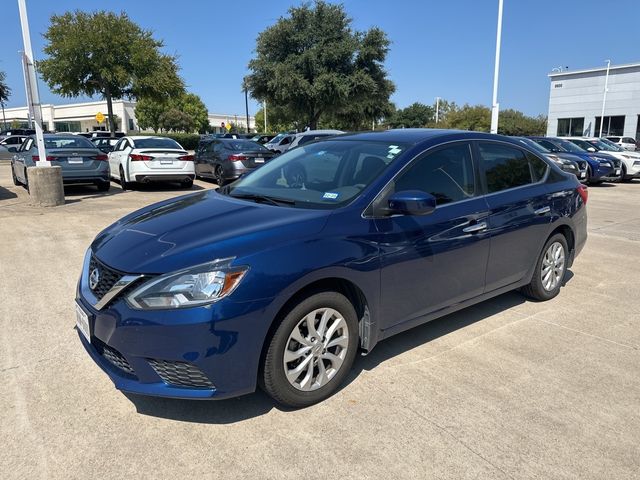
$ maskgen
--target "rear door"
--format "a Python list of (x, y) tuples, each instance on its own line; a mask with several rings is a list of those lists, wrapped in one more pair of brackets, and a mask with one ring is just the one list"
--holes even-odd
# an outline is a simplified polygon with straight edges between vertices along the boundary
[(537, 260), (551, 221), (552, 196), (545, 182), (550, 167), (542, 160), (530, 153), (514, 145), (496, 141), (478, 141), (476, 147), (487, 194), (485, 198), (489, 209), (488, 230), (491, 236), (491, 249), (487, 266), (486, 287), (487, 292), (518, 282), (528, 273)]
[(488, 211), (478, 180), (478, 172), (473, 159), (470, 141), (452, 143), (424, 153), (415, 160), (385, 189), (384, 197), (403, 190), (420, 190), (433, 194), (437, 200), (437, 207), (432, 214), (424, 216), (395, 216), (379, 218), (374, 221), (380, 234), (382, 317), (385, 321), (384, 329), (409, 322), (408, 326), (419, 322), (421, 317), (482, 294), (485, 287), (485, 275), (490, 243), (486, 226)]

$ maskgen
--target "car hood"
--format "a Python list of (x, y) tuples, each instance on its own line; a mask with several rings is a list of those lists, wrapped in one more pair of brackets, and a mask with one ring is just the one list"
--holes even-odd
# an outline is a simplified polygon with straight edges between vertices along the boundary
[(123, 218), (100, 233), (91, 245), (94, 255), (103, 263), (122, 272), (155, 274), (173, 271), (221, 258), (238, 257), (259, 252), (284, 243), (301, 240), (314, 235), (322, 230), (331, 211), (292, 208), (261, 204), (220, 195), (214, 191), (207, 191), (165, 201), (146, 207)]

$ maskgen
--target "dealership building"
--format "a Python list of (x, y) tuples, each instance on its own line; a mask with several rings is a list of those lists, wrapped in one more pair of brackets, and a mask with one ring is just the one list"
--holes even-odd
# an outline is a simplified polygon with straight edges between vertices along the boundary
[[(547, 132), (547, 136), (599, 136), (607, 72), (607, 66), (582, 70), (556, 72), (549, 74), (550, 84), (549, 110)], [(625, 136), (640, 140), (640, 63), (619, 65), (611, 65), (609, 71), (602, 132), (602, 136)]]
[[(89, 132), (109, 129), (106, 120), (98, 122), (96, 118), (98, 113), (107, 114), (107, 101), (98, 101), (61, 105), (43, 104), (42, 109), (44, 128), (52, 132)], [(135, 115), (135, 101), (113, 100), (113, 112), (116, 118), (118, 130), (127, 133), (132, 133), (140, 131)], [(245, 130), (247, 121), (245, 115), (208, 113), (209, 122), (216, 133), (222, 132), (225, 125), (232, 123), (238, 126), (239, 130)], [(27, 128), (29, 115), (27, 107), (19, 107), (15, 108), (6, 108), (4, 113), (7, 126), (17, 128)], [(255, 128), (255, 118), (250, 116), (249, 123), (251, 129)]]

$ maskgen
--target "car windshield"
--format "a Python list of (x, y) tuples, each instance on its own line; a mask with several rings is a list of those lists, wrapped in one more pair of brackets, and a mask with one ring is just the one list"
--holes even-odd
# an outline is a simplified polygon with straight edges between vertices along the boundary
[(247, 140), (235, 140), (231, 141), (227, 141), (223, 142), (224, 147), (229, 150), (236, 151), (269, 151), (265, 147), (255, 142)]
[(134, 147), (139, 149), (142, 148), (164, 148), (177, 149), (184, 150), (174, 139), (166, 138), (155, 137), (153, 138), (133, 139)]
[(600, 150), (607, 151), (618, 152), (625, 151), (623, 148), (605, 139), (601, 139), (597, 140), (589, 140), (589, 143), (595, 147)]
[(601, 149), (597, 144), (593, 144), (589, 141), (584, 140), (580, 139), (571, 139), (570, 142), (576, 145), (582, 149), (589, 152), (589, 148), (591, 148), (597, 151)]
[(558, 146), (563, 150), (567, 152), (583, 154), (587, 152), (585, 147), (584, 149), (568, 140), (554, 139), (552, 143)]
[(403, 144), (390, 144), (385, 142), (346, 140), (328, 140), (306, 145), (287, 152), (242, 178), (228, 189), (227, 194), (237, 197), (250, 197), (278, 201), (298, 207), (315, 208), (334, 208), (346, 204), (356, 197), (388, 167), (407, 147)]
[(283, 133), (281, 133), (277, 135), (268, 142), (270, 144), (276, 144), (280, 142), (287, 134)]
[(547, 154), (551, 153), (551, 151), (540, 144), (530, 139), (526, 138), (517, 138), (517, 140), (527, 146), (536, 151), (540, 153)]
[(46, 149), (74, 148), (85, 148), (96, 149), (95, 145), (85, 138), (80, 136), (72, 136), (68, 137), (45, 137), (44, 140)]

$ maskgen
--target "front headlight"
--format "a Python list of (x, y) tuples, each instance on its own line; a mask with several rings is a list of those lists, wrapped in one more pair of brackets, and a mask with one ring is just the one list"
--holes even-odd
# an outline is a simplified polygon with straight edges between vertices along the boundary
[(227, 259), (217, 260), (176, 272), (165, 274), (153, 279), (131, 292), (126, 298), (130, 306), (137, 309), (166, 309), (185, 308), (204, 305), (213, 303), (231, 294), (238, 285), (249, 268), (245, 266), (231, 267), (232, 257)]
[(608, 161), (603, 160), (599, 160), (600, 164), (601, 165), (607, 167), (612, 167), (612, 164)]

